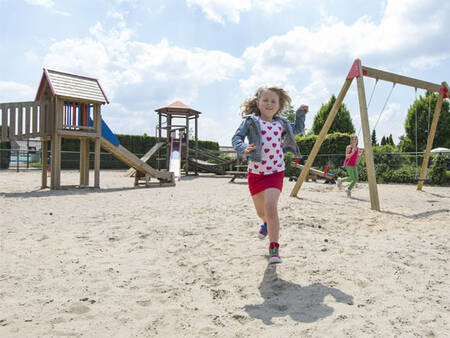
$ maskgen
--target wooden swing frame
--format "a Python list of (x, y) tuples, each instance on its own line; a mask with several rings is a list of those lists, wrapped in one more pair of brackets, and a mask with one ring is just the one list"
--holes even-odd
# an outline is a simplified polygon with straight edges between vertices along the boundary
[(353, 64), (347, 76), (343, 86), (313, 147), (293, 189), (290, 195), (292, 197), (296, 197), (303, 183), (306, 179), (310, 169), (327, 134), (333, 122), (349, 88), (354, 78), (356, 78), (364, 143), (371, 205), (372, 210), (380, 211), (380, 206), (376, 180), (374, 160), (370, 131), (366, 99), (363, 76), (381, 80), (427, 90), (439, 93), (431, 126), (427, 141), (427, 145), (417, 186), (417, 190), (422, 190), (431, 150), (441, 110), (443, 99), (448, 97), (449, 87), (445, 81), (441, 85), (384, 71), (363, 66), (360, 59), (356, 59)]

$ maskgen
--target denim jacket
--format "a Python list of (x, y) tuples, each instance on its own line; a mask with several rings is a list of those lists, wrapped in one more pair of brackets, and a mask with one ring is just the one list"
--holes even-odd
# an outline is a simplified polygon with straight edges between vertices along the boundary
[[(253, 144), (256, 146), (256, 150), (250, 152), (246, 154), (247, 160), (252, 160), (257, 162), (261, 162), (261, 153), (262, 149), (261, 140), (261, 129), (260, 124), (256, 116), (253, 115), (246, 118), (241, 124), (232, 138), (232, 147), (242, 156), (243, 151), (247, 148), (249, 144)], [(303, 128), (298, 121), (298, 111), (297, 111), (295, 123), (292, 125), (286, 118), (279, 116), (274, 116), (273, 120), (279, 122), (285, 130), (282, 135), (282, 146), (284, 152), (291, 152), (298, 157), (302, 157), (294, 136), (293, 127), (296, 131), (304, 128), (304, 118), (303, 121)], [(249, 143), (245, 143), (245, 137), (247, 137)]]

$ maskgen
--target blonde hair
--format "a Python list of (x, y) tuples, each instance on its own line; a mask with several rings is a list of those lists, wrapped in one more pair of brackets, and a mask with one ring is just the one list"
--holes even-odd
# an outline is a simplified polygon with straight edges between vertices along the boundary
[(258, 88), (254, 95), (245, 101), (241, 106), (242, 111), (241, 113), (243, 118), (253, 114), (260, 116), (261, 114), (257, 106), (257, 102), (260, 98), (264, 92), (269, 90), (274, 92), (278, 95), (279, 99), (279, 105), (280, 107), (278, 111), (275, 115), (279, 114), (282, 111), (291, 103), (291, 99), (287, 92), (280, 87), (274, 86), (263, 86)]
[(350, 145), (352, 143), (352, 139), (355, 138), (356, 138), (356, 146), (358, 146), (359, 140), (357, 135), (351, 135), (350, 140)]

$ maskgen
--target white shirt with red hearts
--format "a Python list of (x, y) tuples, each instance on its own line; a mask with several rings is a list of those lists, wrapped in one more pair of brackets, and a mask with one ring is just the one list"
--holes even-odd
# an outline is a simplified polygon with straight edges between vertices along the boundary
[(267, 175), (285, 171), (284, 154), (283, 156), (281, 137), (283, 129), (282, 125), (278, 121), (269, 122), (265, 121), (258, 117), (261, 128), (261, 141), (262, 147), (261, 152), (262, 162), (250, 161), (248, 163), (248, 172), (254, 174)]

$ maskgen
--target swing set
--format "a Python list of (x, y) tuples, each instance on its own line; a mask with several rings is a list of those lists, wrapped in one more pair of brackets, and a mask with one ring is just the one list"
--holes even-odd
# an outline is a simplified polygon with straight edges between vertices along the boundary
[[(381, 80), (394, 83), (392, 87), (376, 122), (375, 126), (377, 125), (382, 113), (385, 109), (388, 101), (396, 84), (401, 84), (415, 88), (416, 96), (418, 88), (438, 93), (438, 99), (436, 104), (432, 122), (429, 128), (427, 143), (423, 161), (419, 177), (416, 177), (417, 185), (417, 190), (421, 191), (424, 183), (428, 164), (431, 150), (441, 110), (443, 99), (448, 97), (449, 88), (446, 82), (437, 84), (376, 69), (367, 67), (362, 65), (361, 60), (356, 59), (353, 64), (347, 76), (343, 86), (321, 130), (295, 185), (290, 194), (291, 197), (296, 197), (303, 183), (306, 179), (309, 171), (328, 132), (336, 116), (348, 90), (353, 80), (356, 77), (361, 120), (361, 129), (363, 133), (370, 198), (372, 210), (380, 211), (380, 206), (376, 180), (375, 168), (368, 117), (368, 106), (366, 99), (363, 76), (375, 78), (375, 84), (369, 100), (369, 106), (372, 99), (375, 88), (379, 80)], [(417, 167), (417, 106), (416, 108), (416, 169)], [(429, 111), (431, 106), (429, 102)]]

